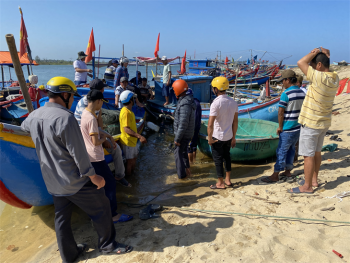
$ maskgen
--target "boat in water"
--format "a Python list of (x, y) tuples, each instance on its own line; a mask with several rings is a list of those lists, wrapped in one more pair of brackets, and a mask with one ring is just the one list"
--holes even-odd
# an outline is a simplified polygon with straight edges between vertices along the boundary
[[(255, 119), (240, 118), (238, 122), (238, 129), (236, 135), (236, 146), (230, 149), (230, 154), (232, 162), (245, 162), (263, 160), (275, 156), (277, 147), (278, 147), (279, 137), (276, 133), (278, 127), (278, 123)], [(211, 147), (208, 143), (207, 136), (207, 129), (208, 121), (202, 121), (198, 145), (200, 151), (207, 156), (212, 157)]]

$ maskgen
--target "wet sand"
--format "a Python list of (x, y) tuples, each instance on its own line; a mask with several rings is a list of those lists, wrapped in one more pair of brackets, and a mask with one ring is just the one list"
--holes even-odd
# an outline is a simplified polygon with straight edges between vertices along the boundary
[[(143, 221), (138, 219), (139, 208), (133, 208), (120, 204), (119, 212), (131, 214), (135, 217), (133, 221), (115, 225), (117, 233), (117, 241), (134, 246), (134, 251), (126, 255), (102, 256), (97, 250), (97, 236), (88, 217), (78, 208), (73, 212), (72, 226), (77, 243), (83, 242), (89, 244), (89, 250), (80, 257), (78, 262), (200, 262), (350, 262), (350, 225), (283, 220), (269, 218), (226, 215), (218, 213), (180, 210), (184, 208), (278, 216), (300, 217), (327, 220), (350, 221), (350, 197), (345, 197), (341, 203), (338, 199), (327, 198), (339, 193), (350, 190), (350, 158), (350, 131), (349, 124), (350, 95), (336, 97), (333, 110), (341, 113), (334, 116), (330, 130), (344, 140), (337, 143), (339, 149), (332, 153), (322, 152), (323, 160), (319, 177), (321, 185), (313, 195), (304, 195), (296, 196), (288, 194), (286, 190), (292, 187), (297, 187), (297, 183), (284, 183), (269, 185), (259, 185), (259, 178), (273, 172), (274, 159), (258, 164), (233, 164), (232, 182), (237, 183), (234, 188), (213, 191), (208, 187), (216, 181), (213, 161), (199, 153), (196, 164), (192, 168), (193, 177), (183, 182), (177, 180), (172, 153), (167, 147), (172, 138), (170, 134), (163, 138), (155, 134), (148, 138), (149, 144), (141, 149), (136, 175), (132, 178), (128, 178), (133, 185), (130, 189), (118, 185), (118, 201), (130, 203), (145, 203), (166, 189), (172, 188), (151, 202), (167, 206), (160, 218)], [(38, 207), (27, 210), (19, 209), (6, 205), (0, 218), (0, 262), (61, 262), (54, 231), (54, 206)], [(292, 174), (302, 176), (303, 172), (303, 158), (300, 157)], [(332, 251), (334, 249), (345, 257), (341, 260)], [(334, 211), (320, 211), (326, 207), (334, 207)], [(324, 144), (333, 143), (327, 136)]]

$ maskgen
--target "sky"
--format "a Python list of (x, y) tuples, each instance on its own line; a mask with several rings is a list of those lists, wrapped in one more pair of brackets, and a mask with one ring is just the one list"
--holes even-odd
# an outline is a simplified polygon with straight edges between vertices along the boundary
[(17, 6), (22, 8), (32, 54), (41, 58), (54, 59), (76, 59), (78, 51), (85, 50), (93, 27), (97, 57), (99, 44), (101, 48), (101, 57), (121, 57), (123, 45), (127, 57), (144, 56), (153, 57), (158, 33), (160, 33), (160, 47), (159, 56), (165, 55), (169, 57), (182, 56), (187, 50), (187, 58), (196, 56), (197, 59), (214, 58), (218, 56), (231, 58), (245, 60), (250, 57), (251, 53), (265, 60), (273, 61), (283, 59), (286, 64), (295, 64), (302, 57), (315, 48), (321, 46), (331, 50), (331, 61), (350, 60), (350, 1), (298, 1), (233, 1), (135, 1), (131, 0), (115, 1), (49, 1), (8, 1), (0, 0), (0, 51), (8, 50), (5, 35), (9, 33), (14, 34), (18, 50), (19, 48), (20, 14)]

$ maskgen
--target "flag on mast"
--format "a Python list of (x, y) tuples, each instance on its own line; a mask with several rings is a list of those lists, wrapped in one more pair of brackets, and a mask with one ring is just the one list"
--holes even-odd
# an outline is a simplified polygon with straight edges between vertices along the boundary
[(159, 44), (160, 34), (159, 32), (156, 45), (154, 53), (154, 55), (157, 59), (158, 55), (159, 49)]
[(225, 63), (223, 64), (227, 65), (228, 61), (229, 61), (227, 56), (226, 55)]
[(19, 5), (19, 10), (21, 14), (21, 18), (20, 33), (20, 59), (26, 52), (28, 55), (28, 59), (29, 57), (30, 62), (32, 62), (31, 50), (29, 45), (27, 32), (24, 21), (23, 16), (23, 14), (20, 6)]
[(182, 57), (181, 69), (180, 73), (183, 74), (186, 72), (186, 51), (185, 49), (185, 54), (183, 58)]
[(92, 51), (93, 53), (96, 49), (94, 39), (93, 27), (92, 29), (91, 32), (89, 39), (89, 40), (86, 51), (87, 57), (85, 59), (85, 63), (87, 63), (91, 61), (92, 59)]

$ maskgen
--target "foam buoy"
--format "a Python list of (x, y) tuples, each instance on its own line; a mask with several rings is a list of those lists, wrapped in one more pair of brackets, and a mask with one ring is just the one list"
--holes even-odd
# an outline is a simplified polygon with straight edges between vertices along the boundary
[(147, 123), (147, 127), (156, 132), (158, 132), (160, 128), (159, 126), (153, 123), (148, 121)]

